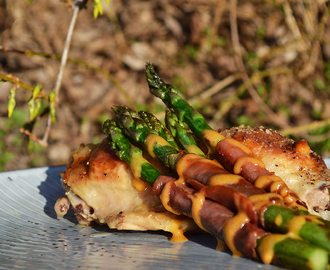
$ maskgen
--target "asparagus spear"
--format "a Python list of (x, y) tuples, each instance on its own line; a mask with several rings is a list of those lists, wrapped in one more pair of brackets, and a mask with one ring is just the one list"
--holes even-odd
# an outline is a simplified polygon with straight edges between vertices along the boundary
[[(151, 64), (147, 64), (145, 69), (147, 80), (149, 87), (151, 93), (156, 96), (163, 100), (163, 101), (168, 108), (172, 108), (178, 116), (180, 121), (187, 123), (189, 127), (198, 138), (202, 140), (207, 142), (213, 151), (220, 140), (224, 140), (224, 136), (214, 131), (206, 122), (204, 117), (195, 110), (185, 101), (180, 97), (175, 89), (170, 85), (165, 83), (159, 76), (155, 71), (153, 66)], [(209, 133), (208, 137), (204, 137)]]
[(117, 125), (115, 121), (111, 120), (106, 120), (103, 126), (104, 133), (107, 135), (109, 143), (111, 148), (116, 151), (117, 156), (122, 160), (126, 162), (131, 167), (132, 171), (136, 178), (140, 178), (148, 183), (152, 186), (155, 180), (162, 174), (156, 170), (147, 160), (143, 158), (141, 149), (131, 144), (129, 140), (124, 136), (123, 132)]
[(150, 132), (152, 133), (156, 132), (157, 134), (163, 138), (173, 146), (173, 147), (178, 149), (178, 146), (174, 138), (173, 134), (170, 133), (169, 130), (164, 128), (164, 127), (158, 119), (152, 114), (148, 112), (143, 111), (139, 111), (138, 114), (148, 127)]
[[(293, 239), (288, 235), (272, 235), (261, 236), (258, 241), (256, 249), (264, 262), (269, 263), (274, 263), (288, 267), (307, 269), (326, 269), (328, 255), (325, 250), (298, 239)], [(124, 132), (120, 130), (114, 121), (109, 120), (104, 123), (104, 131), (108, 138), (112, 147), (117, 153), (119, 157), (129, 163), (135, 175), (152, 185), (155, 183), (155, 179), (159, 178), (160, 174), (152, 165), (142, 158), (142, 151), (132, 145), (128, 139), (124, 137)], [(225, 224), (227, 219), (221, 218), (215, 221), (214, 217), (218, 215), (221, 217), (223, 215), (222, 211), (229, 211), (215, 206), (211, 209), (219, 209), (212, 213), (212, 219), (206, 221), (207, 229), (220, 239), (224, 238), (223, 230), (224, 224), (220, 224), (222, 220)], [(257, 234), (257, 230), (251, 231), (248, 230), (241, 235), (247, 239), (253, 235)], [(126, 119), (125, 123), (131, 123), (131, 128), (137, 125), (132, 125), (132, 121)], [(204, 204), (211, 207), (215, 202), (209, 201), (209, 204)], [(203, 206), (199, 214), (208, 213), (210, 211), (202, 211)], [(184, 214), (191, 216), (191, 209)], [(269, 238), (272, 237), (278, 238), (275, 241)], [(133, 133), (127, 132), (130, 134), (137, 134)], [(272, 247), (271, 243), (275, 243)], [(168, 196), (173, 199), (173, 196)], [(255, 225), (251, 224), (252, 228)]]
[(268, 207), (263, 216), (266, 230), (275, 231), (282, 233), (293, 233), (302, 238), (330, 252), (330, 231), (328, 226), (328, 222), (318, 217), (312, 216), (300, 211), (276, 205), (273, 205)]
[(165, 121), (167, 129), (171, 132), (172, 136), (177, 138), (181, 144), (184, 149), (189, 153), (192, 153), (205, 157), (205, 155), (203, 151), (199, 148), (195, 140), (192, 135), (188, 133), (186, 127), (184, 123), (178, 119), (177, 115), (173, 113), (169, 110), (167, 110), (166, 113)]
[[(162, 134), (164, 132), (160, 131), (164, 128), (159, 129), (160, 122), (154, 117), (148, 119), (148, 126), (139, 116), (139, 114), (133, 111), (126, 107), (115, 107), (113, 109), (115, 113), (118, 120), (119, 125), (125, 130), (125, 134), (129, 136), (135, 141), (139, 143), (148, 151), (151, 156), (160, 159), (168, 168), (175, 169), (177, 159), (181, 154), (177, 148), (173, 146), (165, 139), (158, 134), (158, 132)], [(148, 114), (142, 114), (145, 119)], [(167, 131), (167, 136), (172, 136)], [(170, 141), (174, 141), (173, 137)], [(154, 129), (155, 126), (158, 130)]]

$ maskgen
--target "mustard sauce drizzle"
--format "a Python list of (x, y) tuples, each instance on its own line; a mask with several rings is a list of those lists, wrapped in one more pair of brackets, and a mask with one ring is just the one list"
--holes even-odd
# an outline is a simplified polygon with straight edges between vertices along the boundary
[(233, 170), (234, 174), (240, 174), (242, 170), (243, 165), (247, 163), (251, 163), (256, 166), (260, 167), (265, 168), (265, 164), (262, 161), (251, 156), (244, 156), (239, 158), (238, 158), (234, 165), (234, 166)]

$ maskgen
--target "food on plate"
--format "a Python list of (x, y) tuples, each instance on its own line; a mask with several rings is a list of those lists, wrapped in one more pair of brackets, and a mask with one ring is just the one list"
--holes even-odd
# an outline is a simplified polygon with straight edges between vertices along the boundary
[(154, 195), (150, 186), (141, 180), (134, 177), (128, 165), (117, 157), (114, 152), (108, 145), (105, 139), (101, 144), (95, 144), (81, 145), (79, 149), (73, 152), (66, 170), (62, 177), (64, 188), (66, 192), (66, 197), (59, 199), (55, 206), (55, 210), (59, 216), (65, 215), (71, 203), (75, 211), (79, 223), (89, 225), (93, 222), (101, 224), (106, 224), (111, 228), (121, 230), (163, 230), (173, 233), (172, 241), (184, 241), (185, 239), (183, 232), (196, 230), (197, 226), (187, 217), (180, 217), (165, 210), (158, 197)]
[[(59, 215), (65, 214), (70, 204), (74, 206), (79, 222), (88, 224), (93, 221), (103, 224), (108, 224), (110, 228), (145, 230), (159, 230), (171, 231), (176, 239), (182, 239), (184, 232), (197, 227), (215, 236), (223, 246), (228, 248), (234, 256), (244, 256), (264, 262), (296, 269), (327, 269), (330, 250), (330, 222), (311, 213), (321, 214), (327, 210), (327, 202), (316, 202), (315, 198), (319, 192), (326, 193), (325, 187), (310, 185), (302, 193), (299, 184), (291, 185), (288, 180), (296, 179), (295, 167), (304, 168), (305, 175), (297, 175), (306, 181), (307, 170), (314, 174), (313, 180), (318, 176), (326, 183), (328, 171), (318, 156), (310, 152), (308, 145), (302, 141), (286, 148), (264, 134), (271, 133), (276, 137), (277, 133), (266, 130), (254, 133), (242, 127), (230, 130), (215, 131), (206, 123), (205, 119), (180, 97), (172, 86), (164, 83), (155, 71), (152, 65), (146, 64), (146, 74), (150, 92), (164, 101), (168, 108), (165, 121), (167, 129), (152, 114), (145, 112), (136, 112), (126, 107), (114, 107), (115, 117), (104, 122), (103, 129), (107, 138), (99, 145), (84, 145), (72, 154), (72, 158), (63, 177), (63, 182), (67, 198), (60, 198), (55, 207)], [(283, 170), (275, 171), (273, 167), (278, 163), (284, 164)], [(268, 138), (268, 146), (264, 145), (262, 138)], [(294, 148), (296, 152), (288, 152), (289, 147)], [(294, 162), (288, 163), (291, 156)], [(246, 139), (251, 132), (250, 141)]]

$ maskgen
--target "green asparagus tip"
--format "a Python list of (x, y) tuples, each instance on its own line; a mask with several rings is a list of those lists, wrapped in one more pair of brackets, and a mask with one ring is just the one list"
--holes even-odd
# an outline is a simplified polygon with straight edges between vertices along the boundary
[(152, 88), (159, 89), (164, 83), (163, 81), (155, 71), (155, 70), (152, 64), (148, 63), (146, 65), (145, 71), (147, 79), (148, 84), (150, 88)]
[(151, 93), (156, 96), (160, 98), (166, 103), (166, 98), (168, 94), (168, 92), (172, 92), (173, 93), (178, 94), (177, 90), (176, 90), (170, 85), (165, 83), (156, 72), (153, 66), (149, 63), (146, 64), (145, 72), (149, 88)]

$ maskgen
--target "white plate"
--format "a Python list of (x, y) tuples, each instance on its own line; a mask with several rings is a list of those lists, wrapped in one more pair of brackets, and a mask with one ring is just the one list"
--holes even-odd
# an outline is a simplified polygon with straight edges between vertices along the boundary
[[(189, 241), (182, 243), (172, 243), (168, 241), (169, 234), (161, 232), (138, 232), (110, 230), (105, 226), (99, 226), (91, 228), (84, 228), (78, 227), (74, 214), (70, 212), (63, 218), (57, 218), (53, 207), (57, 199), (65, 193), (61, 187), (59, 173), (65, 170), (65, 166), (57, 166), (23, 170), (0, 173), (0, 269), (26, 268), (43, 269), (135, 269), (139, 268), (144, 269), (244, 269), (265, 269), (274, 270), (280, 268), (270, 265), (266, 265), (243, 258), (233, 258), (229, 253), (215, 251), (216, 243), (214, 237), (207, 235), (199, 235), (189, 236)], [(330, 159), (327, 159), (328, 167), (330, 163)]]

